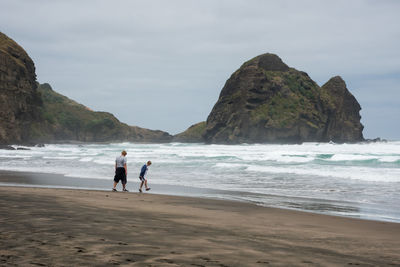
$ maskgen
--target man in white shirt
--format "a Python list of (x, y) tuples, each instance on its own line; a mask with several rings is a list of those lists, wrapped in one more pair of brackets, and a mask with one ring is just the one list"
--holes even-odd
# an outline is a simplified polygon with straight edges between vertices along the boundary
[(120, 156), (116, 158), (115, 163), (115, 168), (114, 185), (112, 191), (117, 192), (116, 187), (120, 179), (123, 187), (123, 191), (125, 192), (128, 192), (127, 188), (126, 190), (127, 176), (127, 157), (126, 159), (127, 152), (124, 150), (123, 149)]

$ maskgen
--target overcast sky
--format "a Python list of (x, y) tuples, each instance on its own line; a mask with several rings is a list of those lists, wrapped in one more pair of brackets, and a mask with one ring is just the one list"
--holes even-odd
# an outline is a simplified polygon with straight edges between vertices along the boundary
[(263, 53), (277, 53), (289, 66), (307, 72), (320, 86), (336, 74), (342, 76), (362, 107), (362, 122), (365, 126), (364, 136), (368, 138), (380, 137), (400, 140), (400, 1), (365, 0), (299, 1), (231, 0), (133, 1), (35, 0), (0, 0), (0, 30), (22, 46), (35, 62), (38, 81), (50, 83), (55, 90), (95, 110), (112, 112), (120, 121), (146, 128), (164, 130), (174, 134), (184, 130), (192, 124), (205, 120), (214, 105), (225, 82), (243, 62)]

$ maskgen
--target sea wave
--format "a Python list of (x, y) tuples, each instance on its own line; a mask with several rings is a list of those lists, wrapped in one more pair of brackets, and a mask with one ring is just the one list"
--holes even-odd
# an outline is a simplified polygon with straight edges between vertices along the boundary
[(247, 193), (261, 193), (260, 197), (273, 194), (283, 196), (300, 196), (312, 199), (341, 200), (345, 199), (351, 202), (362, 204), (376, 204), (396, 207), (400, 205), (400, 142), (344, 144), (310, 143), (294, 145), (268, 145), (264, 144), (248, 145), (215, 145), (174, 143), (170, 144), (140, 144), (126, 143), (104, 144), (53, 144), (42, 147), (34, 147), (29, 150), (0, 150), (0, 170), (6, 170), (55, 173), (71, 177), (99, 178), (111, 180), (114, 174), (115, 158), (125, 149), (128, 153), (128, 182), (135, 181), (142, 165), (150, 159), (153, 163), (149, 171), (150, 182), (172, 185), (183, 185), (201, 188), (210, 188)]
[(381, 169), (371, 168), (343, 167), (339, 167), (328, 169), (319, 167), (317, 168), (305, 168), (301, 166), (282, 167), (270, 166), (248, 166), (247, 169), (248, 171), (264, 173), (277, 174), (292, 174), (304, 176), (323, 177), (330, 177), (340, 179), (350, 179), (374, 182), (400, 182), (400, 170), (387, 169), (379, 168)]
[(366, 161), (376, 159), (377, 161), (378, 157), (379, 156), (366, 155), (348, 154), (335, 154), (328, 160), (335, 161)]

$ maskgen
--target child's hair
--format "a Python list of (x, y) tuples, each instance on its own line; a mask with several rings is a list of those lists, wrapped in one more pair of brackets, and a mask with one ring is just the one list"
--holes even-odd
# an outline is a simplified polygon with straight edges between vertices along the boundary
[(124, 150), (120, 153), (125, 156), (126, 154), (127, 156), (127, 152)]
[(148, 160), (147, 165), (151, 165), (152, 163), (153, 162), (149, 161)]

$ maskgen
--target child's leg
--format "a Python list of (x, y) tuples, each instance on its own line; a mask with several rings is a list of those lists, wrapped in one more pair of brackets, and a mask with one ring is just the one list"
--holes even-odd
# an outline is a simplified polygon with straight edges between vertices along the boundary
[(147, 178), (144, 183), (145, 183), (145, 188), (147, 189), (148, 188), (147, 183)]
[(141, 181), (140, 188), (141, 189), (142, 189), (144, 182), (145, 181)]

